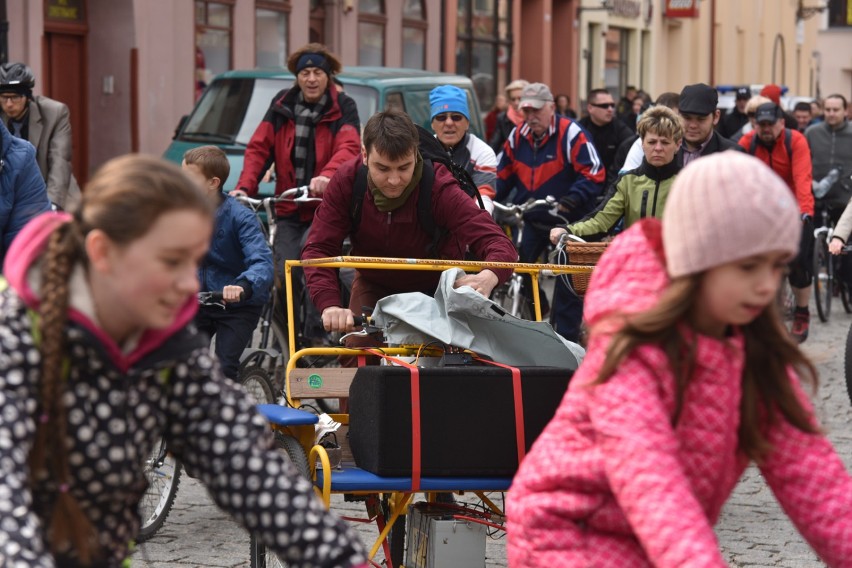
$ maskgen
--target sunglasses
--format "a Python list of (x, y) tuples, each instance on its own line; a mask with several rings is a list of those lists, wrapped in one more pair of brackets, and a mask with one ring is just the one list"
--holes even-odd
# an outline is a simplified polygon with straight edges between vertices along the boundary
[(433, 121), (444, 122), (449, 118), (454, 122), (459, 122), (465, 119), (464, 115), (457, 113), (441, 113), (433, 117)]
[(608, 109), (615, 108), (615, 103), (588, 103), (592, 106), (598, 108), (604, 109)]

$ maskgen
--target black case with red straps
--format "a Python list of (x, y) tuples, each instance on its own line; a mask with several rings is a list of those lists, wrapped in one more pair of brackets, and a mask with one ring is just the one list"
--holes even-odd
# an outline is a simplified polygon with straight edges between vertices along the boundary
[[(518, 451), (513, 378), (511, 369), (489, 366), (467, 366), (463, 367), (419, 367), (420, 401), (420, 476), (505, 477), (514, 475), (518, 466)], [(411, 371), (403, 366), (366, 366), (358, 369), (349, 390), (350, 445), (357, 466), (372, 473), (387, 477), (412, 475), (412, 420)], [(573, 370), (545, 367), (520, 367), (523, 419), (522, 431), (527, 451), (553, 416), (563, 397)]]

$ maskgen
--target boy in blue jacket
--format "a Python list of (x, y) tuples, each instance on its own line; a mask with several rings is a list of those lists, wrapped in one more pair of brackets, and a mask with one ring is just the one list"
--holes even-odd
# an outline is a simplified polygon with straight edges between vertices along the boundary
[(221, 291), (227, 309), (216, 306), (200, 306), (195, 322), (201, 331), (216, 337), (215, 351), (226, 377), (236, 380), (240, 356), (248, 344), (269, 294), (273, 278), (272, 256), (256, 216), (233, 198), (222, 194), (221, 190), (231, 170), (225, 152), (214, 145), (192, 148), (184, 154), (182, 168), (206, 190), (210, 196), (218, 202), (213, 237), (209, 250), (199, 268), (200, 291)]

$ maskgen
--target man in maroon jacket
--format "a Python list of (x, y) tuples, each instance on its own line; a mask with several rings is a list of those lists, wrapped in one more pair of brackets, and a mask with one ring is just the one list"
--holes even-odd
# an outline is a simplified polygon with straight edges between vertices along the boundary
[[(418, 151), (419, 133), (408, 115), (395, 110), (376, 113), (367, 123), (363, 132), (362, 156), (343, 165), (329, 184), (315, 218), (302, 253), (302, 260), (340, 255), (345, 237), (350, 236), (353, 256), (417, 258), (434, 258), (429, 252), (434, 236), (423, 229), (418, 218), (417, 208), (420, 191), (432, 191), (431, 206), (435, 225), (446, 232), (437, 245), (437, 257), (444, 259), (462, 260), (468, 247), (480, 260), (515, 263), (517, 253), (510, 239), (504, 234), (485, 210), (459, 187), (454, 177), (443, 165), (433, 164), (434, 180), (430, 188), (420, 187), (427, 167)], [(311, 298), (322, 315), (323, 326), (328, 331), (347, 331), (353, 328), (353, 310), (360, 313), (362, 306), (374, 306), (379, 299), (392, 294), (417, 291), (433, 295), (441, 273), (428, 271), (357, 270), (353, 284), (349, 310), (341, 305), (339, 285), (334, 269), (304, 268)], [(509, 278), (511, 269), (484, 269), (477, 273), (464, 275), (456, 281), (455, 286), (469, 285), (487, 298), (495, 286)], [(361, 205), (360, 221), (353, 232), (353, 188), (360, 168), (366, 168), (367, 186)]]
[[(331, 78), (343, 69), (338, 59), (321, 44), (311, 43), (294, 52), (288, 59), (288, 69), (296, 75), (296, 83), (291, 89), (279, 92), (252, 137), (245, 152), (244, 167), (233, 194), (256, 195), (259, 182), (274, 161), (276, 176), (276, 195), (296, 186), (309, 185), (312, 196), (322, 196), (330, 180), (340, 165), (357, 155), (360, 145), (360, 123), (355, 101), (337, 89)], [(282, 283), (284, 261), (298, 258), (316, 209), (316, 203), (299, 204), (283, 201), (276, 204), (277, 232), (273, 249), (277, 288), (283, 297)], [(301, 275), (298, 269), (293, 274), (294, 297), (299, 298), (302, 290)], [(318, 317), (309, 318), (309, 327), (319, 327)], [(309, 330), (309, 335), (317, 337), (322, 330)]]

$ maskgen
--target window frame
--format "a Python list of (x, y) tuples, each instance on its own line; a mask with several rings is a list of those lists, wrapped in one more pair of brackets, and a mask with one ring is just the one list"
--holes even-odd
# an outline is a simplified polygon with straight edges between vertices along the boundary
[(255, 47), (255, 66), (258, 66), (258, 62), (257, 29), (257, 14), (258, 10), (264, 10), (282, 13), (286, 15), (286, 35), (287, 43), (285, 46), (284, 65), (286, 68), (286, 61), (290, 54), (290, 28), (292, 8), (291, 0), (256, 0), (255, 5), (255, 32), (256, 36)]
[[(205, 24), (199, 24), (197, 18), (197, 13), (194, 17), (194, 22), (196, 38), (194, 43), (196, 47), (200, 47), (197, 42), (199, 32), (203, 33), (207, 31), (228, 31), (228, 69), (233, 69), (234, 33), (234, 23), (233, 19), (236, 0), (194, 0), (193, 6), (196, 10), (199, 4), (205, 4)], [(219, 26), (210, 25), (207, 21), (209, 18), (209, 10), (206, 9), (209, 4), (217, 4), (227, 6), (229, 11), (229, 18), (230, 26), (226, 28)]]
[(422, 31), (423, 35), (422, 51), (421, 54), (422, 65), (420, 69), (426, 69), (426, 46), (428, 27), (427, 7), (424, 0), (417, 0), (420, 7), (421, 19), (416, 19), (405, 16), (403, 10), (402, 29), (401, 28), (403, 53), (405, 49), (405, 33), (406, 29), (412, 29)]
[(385, 0), (378, 0), (381, 8), (381, 13), (367, 12), (361, 12), (359, 8), (358, 19), (358, 65), (364, 65), (360, 56), (362, 42), (361, 33), (361, 24), (364, 23), (381, 26), (381, 62), (377, 65), (385, 67), (386, 61), (387, 37), (388, 19), (386, 13)]

